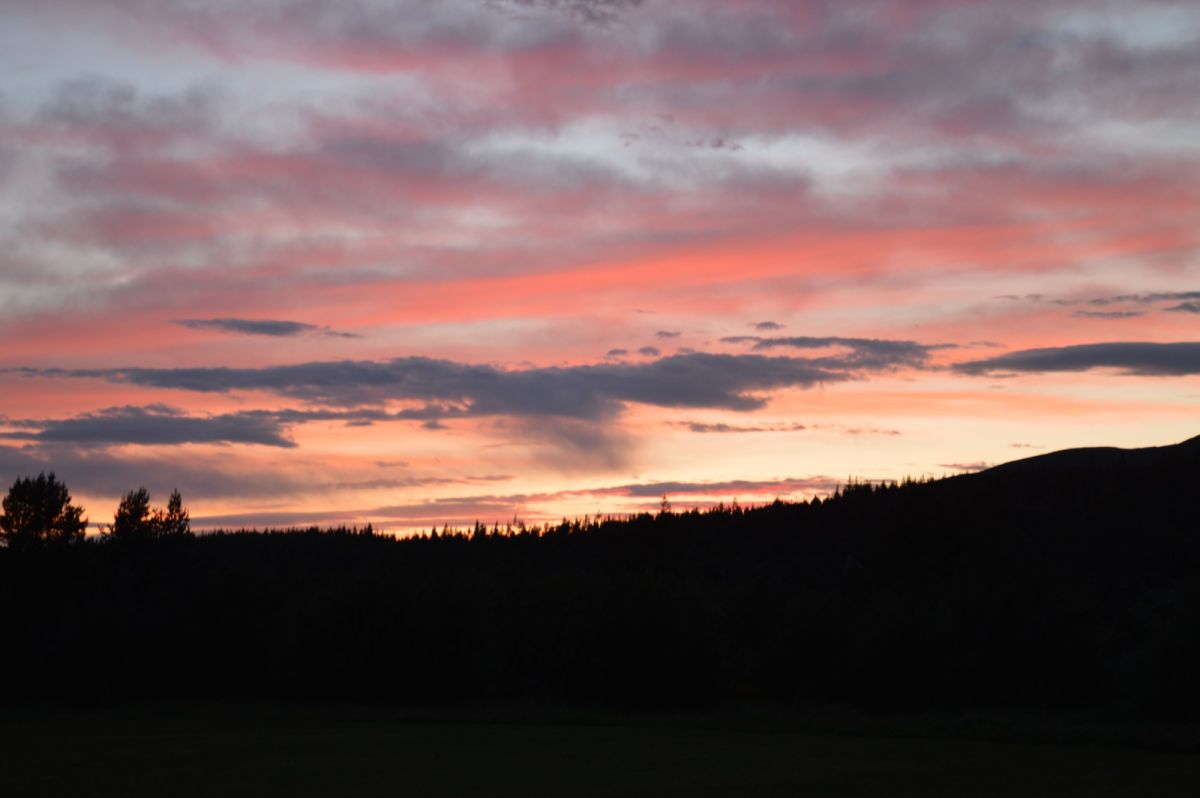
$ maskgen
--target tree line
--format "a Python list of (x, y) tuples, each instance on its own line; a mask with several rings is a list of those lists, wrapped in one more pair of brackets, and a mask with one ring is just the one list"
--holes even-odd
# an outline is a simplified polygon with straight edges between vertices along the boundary
[[(1003, 707), (1058, 708), (1200, 720), (1200, 543), (1192, 495), (1200, 472), (1200, 446), (1140, 467), (1047, 466), (900, 484), (851, 484), (826, 500), (681, 512), (666, 507), (630, 518), (588, 518), (540, 526), (496, 525), (396, 539), (360, 529), (149, 535), (143, 545), (108, 545), (115, 537), (75, 546), (49, 535), (35, 548), (0, 548), (0, 603), (8, 609), (0, 676), (20, 690), (0, 693), (0, 701), (178, 698), (328, 699), (417, 704), (478, 700), (582, 702), (621, 706), (692, 706), (741, 700), (913, 710)], [(49, 476), (42, 486), (54, 499), (42, 514), (75, 529), (83, 517)], [(122, 500), (133, 519), (167, 519), (136, 491)]]
[[(3, 500), (3, 512), (0, 516), (0, 538), (8, 550), (19, 551), (67, 546), (84, 541), (88, 522), (83, 516), (83, 508), (73, 504), (68, 488), (52, 473), (43, 472), (36, 477), (18, 477)], [(178, 490), (173, 491), (165, 508), (151, 508), (149, 492), (143, 486), (127, 493), (119, 502), (112, 524), (101, 528), (104, 540), (128, 542), (187, 537), (191, 536), (190, 515)]]

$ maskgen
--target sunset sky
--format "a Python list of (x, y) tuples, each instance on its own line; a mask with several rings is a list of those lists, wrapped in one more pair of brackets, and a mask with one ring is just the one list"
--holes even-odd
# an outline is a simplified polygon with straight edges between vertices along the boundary
[(1135, 0), (0, 0), (0, 479), (54, 469), (95, 524), (110, 521), (120, 494), (144, 484), (158, 505), (179, 487), (197, 526), (367, 523), (391, 530), (640, 511), (667, 496), (676, 508), (806, 498), (847, 480), (949, 474), (1073, 445), (1168, 445), (1200, 432), (1200, 2)]

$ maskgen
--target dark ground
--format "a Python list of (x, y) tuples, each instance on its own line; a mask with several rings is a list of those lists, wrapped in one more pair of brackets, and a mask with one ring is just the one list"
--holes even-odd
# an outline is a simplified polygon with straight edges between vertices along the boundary
[(418, 713), (339, 706), (180, 705), (79, 711), (21, 710), (0, 714), (0, 796), (23, 796), (312, 796), (774, 796), (1194, 796), (1200, 793), (1200, 755), (1141, 748), (1137, 745), (1194, 746), (1196, 730), (1116, 728), (999, 718), (927, 718), (787, 717), (749, 710), (674, 716), (610, 716), (581, 713), (491, 711)]

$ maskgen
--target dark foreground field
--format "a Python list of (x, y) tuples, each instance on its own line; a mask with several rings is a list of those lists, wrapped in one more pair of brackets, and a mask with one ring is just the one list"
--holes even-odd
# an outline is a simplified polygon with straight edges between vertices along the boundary
[(789, 722), (742, 713), (675, 717), (527, 716), (517, 722), (494, 714), (424, 716), (339, 707), (281, 708), (229, 706), (70, 712), (22, 711), (0, 715), (0, 796), (269, 796), (656, 796), (1040, 796), (1194, 796), (1200, 793), (1200, 756), (1143, 750), (1110, 741), (1024, 742), (919, 737), (922, 722), (905, 721), (837, 731), (811, 722)]

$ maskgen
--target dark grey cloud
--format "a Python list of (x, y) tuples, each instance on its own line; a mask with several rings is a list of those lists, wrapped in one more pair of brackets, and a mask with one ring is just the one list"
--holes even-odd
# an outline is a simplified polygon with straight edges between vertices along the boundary
[(41, 471), (55, 470), (53, 466), (45, 460), (38, 457), (32, 447), (26, 446), (22, 447), (14, 446), (0, 445), (0, 475), (6, 477), (16, 477), (28, 475), (35, 475)]
[(441, 486), (467, 483), (468, 480), (446, 477), (427, 477), (412, 476), (403, 478), (389, 478), (334, 482), (323, 486), (329, 489), (336, 490), (372, 490), (395, 489), (418, 487)]
[(763, 321), (753, 325), (756, 330), (766, 332), (778, 331), (784, 329), (785, 325), (772, 321)]
[(939, 464), (939, 467), (951, 470), (972, 473), (982, 471), (992, 467), (993, 464), (981, 461), (978, 462)]
[[(907, 349), (900, 349), (890, 361), (886, 352), (838, 354), (820, 358), (689, 353), (639, 363), (607, 362), (592, 365), (511, 370), (416, 357), (382, 361), (315, 362), (262, 368), (94, 369), (7, 369), (18, 375), (72, 379), (89, 378), (150, 388), (227, 393), (246, 391), (265, 392), (307, 403), (306, 409), (250, 410), (216, 416), (193, 417), (159, 406), (114, 409), (73, 418), (17, 422), (8, 436), (44, 445), (53, 442), (96, 447), (126, 444), (237, 443), (292, 447), (288, 433), (293, 425), (326, 420), (358, 425), (395, 421), (417, 421), (437, 430), (447, 418), (497, 417), (497, 431), (536, 450), (539, 461), (567, 472), (626, 468), (639, 447), (613, 420), (631, 403), (674, 408), (698, 408), (749, 411), (764, 407), (773, 391), (850, 380), (912, 359)], [(393, 402), (413, 402), (417, 405), (390, 412), (381, 406)]]
[(1200, 374), (1200, 342), (1153, 343), (1143, 342), (1111, 342), (1060, 347), (1021, 350), (990, 358), (953, 364), (952, 368), (961, 373), (971, 375), (983, 375), (1007, 373), (1076, 372), (1099, 368), (1113, 368), (1130, 375), (1155, 376), (1178, 376)]
[(660, 330), (655, 333), (655, 337), (662, 339), (672, 339), (680, 337), (682, 333), (678, 331), (672, 331)]
[(641, 355), (648, 357), (658, 357), (662, 354), (658, 348), (650, 346), (639, 348), (638, 353)]
[(1143, 311), (1100, 311), (1078, 310), (1071, 315), (1082, 318), (1092, 318), (1099, 319), (1118, 320), (1139, 317), (1145, 315)]
[(843, 427), (842, 430), (846, 435), (858, 437), (859, 436), (876, 436), (897, 437), (903, 435), (899, 430), (885, 429), (869, 427)]
[(214, 318), (210, 319), (179, 319), (172, 323), (191, 329), (202, 330), (214, 330), (228, 333), (276, 337), (291, 337), (309, 334), (316, 334), (334, 337), (351, 338), (361, 337), (354, 334), (335, 331), (326, 326), (283, 320), (278, 320), (227, 318)]
[(172, 323), (191, 329), (209, 330), (250, 335), (257, 335), (279, 337), (290, 337), (312, 332), (320, 329), (315, 325), (291, 321), (271, 320), (258, 320), (227, 318), (214, 318), (212, 319), (186, 319), (176, 320)]
[[(1083, 300), (1088, 304), (1101, 306), (1115, 304), (1128, 303), (1147, 304), (1174, 301), (1191, 301), (1200, 300), (1200, 291), (1185, 291), (1181, 292), (1159, 292), (1121, 295)], [(1067, 304), (1071, 300), (1061, 300), (1058, 304)]]
[(197, 417), (160, 405), (141, 407), (130, 406), (110, 408), (65, 419), (9, 420), (6, 424), (19, 430), (12, 432), (0, 432), (0, 438), (48, 443), (70, 443), (88, 446), (102, 446), (126, 444), (155, 445), (175, 445), (189, 443), (229, 443), (252, 444), (290, 448), (297, 445), (287, 438), (279, 419), (260, 413), (239, 413)]
[(291, 426), (318, 421), (341, 421), (347, 426), (367, 426), (384, 421), (423, 421), (428, 424), (457, 414), (454, 408), (435, 406), (407, 409), (391, 413), (373, 409), (337, 410), (250, 410), (227, 414), (194, 416), (161, 404), (116, 407), (62, 419), (1, 419), (0, 426), (14, 427), (16, 431), (0, 432), (0, 439), (29, 441), (37, 444), (64, 443), (90, 447), (132, 445), (176, 445), (189, 443), (250, 444), (288, 448), (297, 446), (287, 435)]
[(619, 358), (627, 356), (629, 353), (628, 349), (619, 348), (608, 350), (605, 356), (609, 358)]
[[(1200, 291), (1179, 291), (1177, 292), (1155, 292), (1133, 293), (1087, 298), (1062, 298), (1050, 299), (1041, 294), (1013, 295), (1005, 295), (999, 298), (1014, 301), (1051, 304), (1061, 306), (1077, 306), (1106, 307), (1116, 305), (1144, 305), (1176, 302), (1180, 304), (1163, 309), (1172, 312), (1200, 312)], [(1077, 310), (1073, 315), (1080, 317), (1119, 319), (1145, 315), (1142, 311), (1123, 310), (1107, 311)]]
[(933, 351), (954, 347), (947, 344), (927, 345), (905, 340), (871, 339), (848, 337), (814, 337), (810, 336), (782, 337), (733, 336), (720, 339), (725, 343), (737, 344), (754, 343), (753, 349), (759, 351), (780, 348), (811, 349), (849, 348), (850, 354), (836, 356), (830, 359), (814, 360), (813, 362), (837, 361), (847, 367), (867, 369), (881, 369), (902, 366), (919, 367), (924, 365)]
[(803, 431), (807, 429), (806, 425), (798, 423), (786, 424), (752, 425), (736, 425), (724, 423), (680, 422), (676, 426), (680, 426), (694, 433), (703, 434), (736, 434), (778, 432), (788, 432)]
[(425, 401), (426, 407), (394, 413), (393, 418), (427, 419), (451, 416), (552, 416), (597, 420), (614, 417), (626, 402), (666, 407), (717, 408), (746, 411), (764, 407), (766, 392), (848, 380), (867, 371), (917, 363), (928, 348), (906, 342), (871, 342), (846, 354), (819, 358), (776, 357), (702, 353), (680, 354), (645, 363), (619, 363), (512, 370), (419, 357), (400, 358), (388, 361), (333, 361), (255, 368), (197, 367), (187, 368), (47, 369), (19, 368), (6, 371), (27, 376), (101, 379), (116, 383), (199, 392), (263, 391), (317, 405), (358, 408), (405, 400)]
[(297, 410), (291, 409), (242, 411), (241, 415), (267, 417), (282, 424), (289, 425), (320, 421), (340, 421), (350, 425), (358, 426), (387, 421), (420, 421), (450, 417), (462, 414), (456, 408), (433, 404), (421, 407), (405, 409), (391, 413), (367, 408), (358, 408), (351, 410)]

